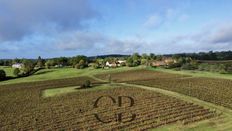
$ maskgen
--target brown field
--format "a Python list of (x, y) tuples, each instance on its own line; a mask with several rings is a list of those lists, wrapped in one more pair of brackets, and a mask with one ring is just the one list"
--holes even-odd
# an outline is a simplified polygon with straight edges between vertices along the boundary
[[(178, 78), (189, 77), (188, 75), (184, 75), (180, 76), (180, 75), (166, 73), (160, 72), (156, 72), (143, 69), (141, 70), (135, 70), (123, 72), (111, 73), (111, 78), (113, 82), (123, 82), (134, 81), (151, 80), (160, 78), (163, 79)], [(109, 78), (109, 74), (99, 74), (101, 75), (96, 75), (96, 77), (101, 79), (108, 80)]]
[[(232, 81), (230, 80), (222, 79), (210, 78), (192, 77), (184, 75), (164, 73), (165, 72), (158, 72), (146, 70), (140, 70), (138, 71), (131, 71), (111, 74), (112, 78), (115, 82), (127, 82), (132, 84), (136, 84), (154, 87), (163, 89), (173, 91), (180, 93), (198, 98), (202, 100), (224, 106), (225, 107), (232, 108)], [(103, 75), (102, 73), (102, 75), (98, 75), (97, 77), (103, 79), (107, 79), (108, 74)]]
[[(164, 125), (178, 122), (183, 124), (187, 124), (198, 121), (214, 117), (216, 113), (200, 106), (160, 94), (137, 88), (129, 87), (119, 87), (111, 89), (101, 90), (76, 92), (56, 97), (46, 98), (42, 98), (41, 95), (42, 90), (49, 88), (78, 85), (82, 84), (83, 81), (90, 78), (85, 77), (83, 78), (75, 78), (63, 80), (58, 80), (10, 85), (0, 86), (0, 130), (15, 130), (13, 129), (22, 130), (69, 130), (74, 129), (79, 130), (100, 129), (98, 130), (121, 129), (129, 129), (133, 130), (140, 129), (146, 129), (155, 128)], [(94, 102), (99, 96), (110, 95), (116, 99), (119, 96), (129, 96), (135, 99), (135, 103), (133, 107), (128, 107), (128, 101), (123, 101), (123, 108), (113, 105), (107, 100), (100, 102), (100, 108), (93, 108)], [(136, 117), (135, 121), (122, 123), (114, 122), (106, 124), (97, 121), (93, 114), (98, 113), (106, 120), (113, 120), (114, 113), (119, 113), (123, 113), (123, 120), (126, 120), (130, 119), (130, 112), (136, 113)], [(97, 81), (92, 80), (93, 84)]]

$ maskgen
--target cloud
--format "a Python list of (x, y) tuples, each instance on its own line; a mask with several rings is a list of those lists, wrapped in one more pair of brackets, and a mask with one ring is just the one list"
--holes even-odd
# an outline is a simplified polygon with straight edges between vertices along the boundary
[(222, 43), (228, 43), (232, 44), (232, 25), (226, 25), (228, 26), (224, 26), (218, 29), (209, 36), (208, 35), (208, 40), (209, 42), (218, 44), (219, 42), (219, 44)]
[(191, 34), (180, 35), (169, 41), (170, 45), (173, 45), (174, 49), (176, 48), (174, 46), (185, 50), (185, 52), (188, 52), (188, 50), (191, 52), (207, 51), (214, 50), (214, 51), (219, 50), (232, 50), (232, 25), (228, 24), (226, 25), (224, 24), (222, 25), (217, 24), (212, 26), (216, 28), (211, 28), (209, 27), (202, 30), (198, 32)]
[[(70, 54), (70, 56), (81, 54), (88, 55), (88, 56), (104, 54), (131, 54), (135, 52), (144, 53), (168, 54), (170, 53), (193, 52), (208, 51), (212, 50), (216, 51), (227, 50), (232, 50), (231, 32), (232, 26), (229, 25), (225, 26), (221, 26), (217, 25), (215, 29), (213, 28), (204, 29), (198, 32), (190, 34), (186, 34), (177, 36), (172, 38), (170, 37), (165, 40), (153, 40), (147, 41), (142, 38), (119, 39), (107, 36), (101, 33), (96, 32), (82, 31), (71, 31), (57, 32), (50, 35), (39, 34), (35, 34), (29, 37), (25, 38), (20, 41), (16, 42), (6, 42), (1, 46), (1, 50), (0, 54), (12, 54), (12, 52), (16, 54), (21, 54), (16, 57), (26, 57), (30, 56), (35, 58), (44, 53), (46, 57), (68, 56), (66, 55)], [(26, 54), (21, 52), (27, 52)]]
[(145, 22), (143, 24), (144, 27), (149, 29), (154, 28), (156, 28), (164, 25), (168, 26), (169, 25), (173, 25), (174, 22), (183, 22), (187, 21), (190, 17), (189, 15), (184, 13), (180, 10), (169, 8), (165, 10), (158, 13), (153, 14), (146, 18)]
[(91, 8), (91, 6), (87, 0), (29, 0), (1, 0), (0, 3), (0, 40), (5, 41), (10, 41), (19, 40), (28, 35), (34, 33), (40, 33), (46, 31), (53, 30), (57, 30), (62, 31), (79, 29), (84, 28), (84, 22), (98, 17), (100, 15), (96, 11)]
[(130, 39), (122, 40), (115, 38), (110, 37), (105, 35), (101, 33), (85, 31), (69, 31), (65, 32), (58, 32), (47, 36), (43, 34), (35, 34), (28, 37), (24, 38), (20, 41), (10, 42), (6, 42), (2, 44), (1, 51), (5, 51), (0, 53), (5, 53), (4, 57), (7, 53), (13, 53), (20, 54), (16, 57), (26, 57), (23, 52), (27, 52), (27, 55), (30, 54), (28, 57), (35, 58), (39, 55), (44, 54), (49, 57), (58, 57), (54, 54), (61, 53), (57, 56), (65, 56), (71, 52), (73, 54), (70, 56), (77, 54), (91, 55), (108, 54), (130, 54), (134, 52), (141, 52), (144, 48), (145, 42), (138, 39)]
[(82, 31), (78, 31), (76, 32), (68, 32), (64, 34), (56, 36), (56, 38), (53, 42), (55, 49), (55, 50), (74, 51), (76, 50), (83, 51), (83, 50), (88, 52), (93, 51), (90, 53), (98, 55), (96, 54), (105, 54), (124, 53), (128, 54), (129, 53), (133, 53), (134, 51), (138, 51), (142, 46), (143, 41), (132, 39), (134, 40), (121, 40), (114, 38), (109, 37), (104, 35), (100, 33), (86, 32)]
[(162, 18), (158, 15), (154, 14), (154, 15), (149, 16), (146, 21), (145, 21), (143, 25), (144, 25), (144, 27), (148, 28), (152, 28), (157, 27), (162, 24)]

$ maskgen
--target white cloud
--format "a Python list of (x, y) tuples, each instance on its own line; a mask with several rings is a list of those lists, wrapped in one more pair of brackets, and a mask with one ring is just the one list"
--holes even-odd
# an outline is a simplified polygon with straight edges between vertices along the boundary
[(162, 18), (158, 15), (154, 14), (154, 15), (149, 16), (146, 21), (145, 21), (143, 25), (147, 28), (151, 28), (158, 27), (160, 24), (161, 26), (162, 20)]
[(144, 27), (149, 29), (159, 27), (165, 25), (170, 25), (170, 27), (173, 23), (174, 22), (184, 22), (186, 21), (191, 17), (187, 14), (186, 14), (179, 10), (175, 9), (172, 9), (170, 8), (161, 13), (156, 13), (152, 15), (149, 16), (145, 21), (143, 25)]
[(87, 0), (30, 0), (0, 0), (0, 6), (1, 10), (0, 17), (0, 41), (11, 41), (20, 40), (29, 35), (33, 33), (46, 33), (45, 30), (54, 29), (54, 28), (58, 31), (63, 31), (80, 29), (84, 27), (83, 22), (93, 19), (98, 17), (98, 13), (94, 10), (92, 8)]

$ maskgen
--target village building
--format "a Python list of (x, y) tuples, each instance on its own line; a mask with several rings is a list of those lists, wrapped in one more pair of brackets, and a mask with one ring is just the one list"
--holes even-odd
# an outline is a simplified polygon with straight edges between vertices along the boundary
[(58, 64), (58, 65), (53, 66), (56, 68), (62, 68), (64, 66), (62, 64)]
[(106, 66), (111, 67), (117, 67), (117, 63), (115, 62), (111, 62), (107, 61), (106, 64)]
[(125, 66), (126, 62), (125, 60), (118, 60), (117, 62), (117, 66), (123, 66), (123, 63)]
[(21, 63), (16, 63), (12, 65), (12, 68), (17, 68), (21, 69), (23, 66), (23, 64)]
[(162, 60), (158, 61), (153, 61), (151, 64), (151, 66), (159, 67), (160, 66), (167, 66), (174, 63), (178, 63), (177, 62), (175, 59), (171, 58), (163, 58)]

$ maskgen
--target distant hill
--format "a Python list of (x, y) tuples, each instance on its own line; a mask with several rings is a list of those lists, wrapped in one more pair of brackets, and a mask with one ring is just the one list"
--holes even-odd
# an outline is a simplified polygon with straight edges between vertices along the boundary
[(93, 56), (87, 57), (90, 59), (102, 58), (103, 59), (109, 57), (121, 58), (124, 57), (128, 57), (131, 55), (127, 55), (115, 54), (108, 54), (110, 55), (105, 55)]
[(200, 63), (204, 63), (213, 64), (225, 64), (232, 63), (232, 60), (196, 60)]

